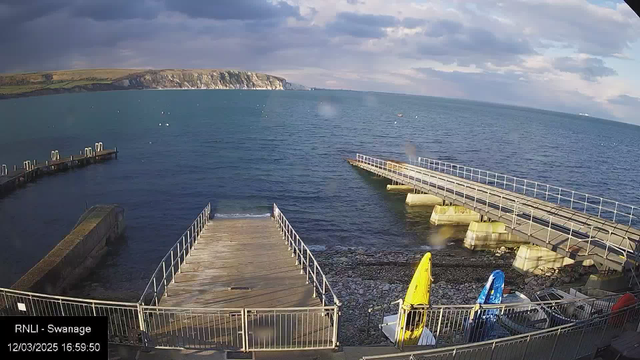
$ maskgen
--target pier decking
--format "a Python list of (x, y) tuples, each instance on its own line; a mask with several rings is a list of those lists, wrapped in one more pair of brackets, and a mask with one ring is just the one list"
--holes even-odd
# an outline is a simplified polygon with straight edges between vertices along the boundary
[(229, 307), (233, 308), (252, 307), (298, 307), (321, 306), (319, 299), (314, 297), (313, 287), (309, 286), (286, 245), (280, 232), (271, 218), (227, 219), (214, 219), (206, 225), (186, 263), (182, 265), (180, 274), (176, 274), (174, 283), (168, 286), (168, 295), (160, 301), (160, 306), (215, 307)]
[(274, 203), (272, 218), (210, 219), (210, 205), (208, 205), (162, 260), (150, 280), (141, 298), (147, 345), (152, 346), (217, 349), (270, 350), (328, 349), (337, 347), (337, 329), (340, 304), (315, 258)]

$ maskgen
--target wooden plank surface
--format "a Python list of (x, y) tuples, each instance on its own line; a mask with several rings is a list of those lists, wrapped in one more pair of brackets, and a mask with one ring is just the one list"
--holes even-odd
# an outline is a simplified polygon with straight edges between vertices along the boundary
[(180, 274), (176, 274), (175, 282), (168, 286), (168, 295), (161, 300), (160, 306), (175, 307), (220, 307), (231, 308), (254, 307), (254, 308), (320, 306), (320, 301), (313, 297), (313, 287), (306, 283), (306, 276), (302, 275), (273, 220), (266, 218), (230, 219), (215, 219), (209, 222), (190, 255), (182, 266)]

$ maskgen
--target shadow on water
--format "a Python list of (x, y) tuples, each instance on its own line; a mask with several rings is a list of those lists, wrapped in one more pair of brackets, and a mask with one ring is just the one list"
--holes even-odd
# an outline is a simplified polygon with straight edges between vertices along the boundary
[(400, 192), (390, 192), (386, 190), (386, 185), (393, 183), (389, 179), (382, 177), (378, 177), (363, 169), (354, 167), (354, 169), (370, 187), (380, 194), (389, 210), (397, 218), (399, 222), (403, 223), (406, 230), (406, 235), (411, 239), (409, 244), (422, 250), (439, 250), (447, 247), (462, 248), (462, 243), (466, 233), (468, 226), (464, 225), (440, 225), (436, 226), (429, 223), (434, 206), (409, 206), (405, 204), (406, 193)]

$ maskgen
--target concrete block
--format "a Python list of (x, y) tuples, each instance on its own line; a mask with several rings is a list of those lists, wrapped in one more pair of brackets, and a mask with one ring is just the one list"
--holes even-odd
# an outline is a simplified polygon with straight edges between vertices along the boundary
[(442, 199), (432, 195), (428, 194), (422, 194), (408, 193), (405, 203), (409, 206), (431, 206), (440, 205), (444, 202)]
[(386, 191), (397, 192), (405, 192), (409, 193), (413, 192), (413, 187), (408, 185), (387, 185), (386, 189), (388, 190)]
[(535, 269), (543, 267), (552, 268), (557, 268), (574, 263), (574, 260), (567, 258), (548, 249), (539, 246), (528, 244), (523, 244), (519, 249), (512, 265), (514, 269), (522, 273), (532, 273)]
[(469, 225), (464, 241), (464, 246), (473, 250), (481, 250), (496, 249), (502, 247), (516, 247), (528, 243), (528, 241), (506, 231), (506, 227), (504, 223), (498, 222), (482, 222), (472, 221)]
[(60, 294), (70, 287), (77, 281), (88, 274), (106, 252), (108, 243), (121, 235), (124, 229), (124, 210), (116, 205), (95, 205), (84, 213), (72, 231), (61, 241), (42, 259), (15, 283), (13, 284), (12, 289), (45, 293), (50, 294)]
[(591, 274), (584, 287), (616, 292), (627, 289), (629, 282), (622, 272), (618, 272), (611, 274)]
[(430, 223), (436, 225), (467, 225), (474, 221), (480, 222), (480, 214), (461, 206), (435, 206), (430, 219)]

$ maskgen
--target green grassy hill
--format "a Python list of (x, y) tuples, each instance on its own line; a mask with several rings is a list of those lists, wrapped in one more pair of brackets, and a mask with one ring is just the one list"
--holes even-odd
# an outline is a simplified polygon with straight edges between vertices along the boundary
[(79, 70), (68, 70), (30, 73), (0, 74), (0, 99), (6, 98), (74, 92), (114, 90), (175, 88), (202, 89), (284, 89), (287, 84), (285, 79), (265, 74), (233, 70), (197, 69), (171, 69), (155, 70), (133, 69), (81, 69)]

